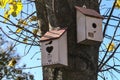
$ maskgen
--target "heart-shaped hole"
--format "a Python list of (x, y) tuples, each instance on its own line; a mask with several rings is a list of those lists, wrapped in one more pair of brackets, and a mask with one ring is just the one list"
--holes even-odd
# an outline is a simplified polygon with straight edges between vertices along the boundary
[(47, 47), (46, 50), (48, 53), (51, 53), (53, 49), (53, 46), (49, 46), (51, 47)]

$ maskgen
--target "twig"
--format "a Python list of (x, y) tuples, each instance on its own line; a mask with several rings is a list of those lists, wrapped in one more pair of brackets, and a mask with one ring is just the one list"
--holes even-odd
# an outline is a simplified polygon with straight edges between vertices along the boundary
[(115, 0), (115, 2), (114, 3), (111, 11), (106, 23), (104, 27), (103, 34), (104, 37), (105, 35), (105, 33), (109, 22), (111, 17), (114, 10), (115, 6), (117, 0)]
[(30, 69), (42, 67), (43, 66), (33, 66), (35, 67), (31, 67), (21, 68), (16, 68), (18, 69), (22, 69), (20, 70), (26, 69)]
[(120, 42), (117, 47), (116, 47), (114, 51), (109, 57), (99, 68), (100, 71), (104, 65), (113, 57), (116, 52), (117, 48), (118, 49), (120, 45)]
[(20, 43), (27, 44), (27, 45), (40, 46), (40, 45), (33, 44), (29, 43), (25, 43), (21, 41), (19, 41), (11, 37), (5, 33), (2, 29), (1, 27), (0, 30), (9, 38)]
[[(110, 47), (110, 45), (109, 45), (105, 54), (99, 66), (97, 67), (100, 67), (100, 70), (103, 66), (103, 64), (102, 64), (106, 57), (108, 52), (108, 50)], [(120, 20), (118, 24), (118, 25), (117, 25), (112, 38), (110, 42), (110, 44), (113, 42), (115, 35), (117, 31), (119, 24), (120, 24)], [(108, 61), (109, 61), (109, 60), (108, 59)], [(101, 67), (101, 65), (102, 65), (102, 66)]]

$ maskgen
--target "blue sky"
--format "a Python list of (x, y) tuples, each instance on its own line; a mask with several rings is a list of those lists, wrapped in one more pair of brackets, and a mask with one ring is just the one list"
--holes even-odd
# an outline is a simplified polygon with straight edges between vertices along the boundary
[[(111, 9), (114, 2), (114, 0), (102, 0), (102, 3), (100, 7), (100, 11), (102, 15), (105, 15), (106, 12), (109, 7)], [(105, 72), (104, 75), (103, 75), (100, 73), (98, 73), (102, 75), (102, 76), (106, 76), (106, 79), (105, 80), (119, 80), (120, 79), (119, 74), (112, 70), (108, 71), (110, 72)], [(114, 34), (115, 28), (116, 27), (108, 26), (107, 27), (106, 34), (110, 35), (111, 36)], [(101, 51), (103, 47), (105, 50), (106, 46), (104, 46), (104, 45), (108, 45), (109, 44), (111, 40), (106, 38), (104, 38), (103, 42), (105, 44), (103, 45), (104, 44), (101, 45), (100, 49)], [(113, 14), (112, 15), (120, 17), (120, 9), (115, 8)], [(120, 62), (116, 60), (112, 59), (106, 64), (114, 65), (114, 60), (115, 62), (115, 64), (119, 64)], [(118, 21), (116, 21), (110, 20), (109, 24), (116, 25), (118, 24)], [(101, 58), (102, 57), (104, 56), (104, 52), (101, 52), (99, 53)], [(119, 59), (120, 54), (118, 53), (116, 53), (115, 56), (116, 57)], [(120, 33), (119, 34), (120, 28), (118, 28), (116, 35), (119, 35)], [(119, 42), (115, 41), (112, 42), (116, 45), (118, 45)], [(120, 37), (119, 36), (115, 36), (116, 39), (120, 40)], [(114, 77), (113, 79), (113, 76), (110, 75), (114, 74), (117, 78)], [(108, 58), (110, 54), (111, 55), (110, 51), (107, 56)], [(120, 52), (120, 49), (118, 48), (117, 52)], [(100, 76), (98, 80), (104, 80), (102, 79), (101, 79)], [(102, 21), (104, 22), (107, 20), (105, 19)], [(120, 69), (119, 67), (118, 69)], [(104, 27), (104, 24), (103, 25)]]
[[(24, 56), (27, 51), (28, 50), (30, 46), (27, 46), (23, 44), (18, 45), (15, 49), (17, 54), (18, 54), (21, 56), (21, 60), (17, 62), (18, 66), (16, 67), (20, 67), (24, 65), (25, 64), (26, 64), (26, 68), (29, 67), (33, 67), (42, 65), (41, 64), (41, 59), (40, 61), (41, 58), (40, 47), (37, 46), (36, 48), (35, 46), (31, 48), (30, 52), (25, 56)], [(42, 67), (37, 67), (39, 68), (30, 69), (26, 69), (23, 71), (28, 72), (29, 72), (29, 73), (34, 75), (35, 79), (36, 80), (42, 80)], [(28, 14), (30, 14), (35, 11), (35, 5), (33, 4), (27, 4), (29, 5), (25, 4), (27, 2), (24, 2), (26, 0), (23, 0), (24, 4), (23, 8), (23, 12), (24, 11)], [(6, 27), (7, 25), (0, 23), (0, 25), (4, 31), (5, 30), (8, 34), (9, 31)], [(27, 17), (26, 15), (19, 15), (15, 18), (19, 18), (17, 19), (22, 18), (23, 18), (23, 19)], [(14, 17), (10, 17), (10, 18), (14, 23), (18, 23), (17, 22)], [(0, 13), (1, 11), (0, 15), (3, 15), (5, 10), (4, 9), (0, 9)], [(9, 26), (12, 27), (13, 32), (14, 31), (17, 29), (13, 26)], [(12, 35), (10, 35), (14, 38), (16, 38), (16, 36)], [(3, 20), (3, 18), (0, 18), (0, 20)], [(7, 38), (7, 40), (11, 41), (11, 40)], [(36, 55), (33, 57), (33, 56), (35, 53)], [(7, 6), (6, 10), (8, 8)], [(25, 49), (26, 47), (26, 51)], [(36, 53), (37, 52), (39, 53)]]

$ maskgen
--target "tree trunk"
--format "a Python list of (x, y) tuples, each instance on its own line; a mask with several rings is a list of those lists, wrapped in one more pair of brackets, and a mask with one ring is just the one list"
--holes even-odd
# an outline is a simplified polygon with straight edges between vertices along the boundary
[(38, 23), (40, 35), (44, 35), (49, 29), (47, 15), (46, 8), (44, 0), (35, 0), (36, 9), (38, 21)]
[[(95, 10), (99, 12), (99, 9), (98, 0), (41, 0), (44, 1), (45, 1), (47, 14), (48, 18), (49, 26), (50, 29), (53, 29), (57, 27), (64, 28), (64, 27), (68, 27), (68, 35), (67, 33), (68, 39), (67, 37), (68, 43), (68, 62), (69, 66), (60, 68), (55, 68), (43, 67), (43, 80), (97, 80), (97, 76), (98, 72), (97, 73), (98, 63), (98, 52), (100, 43), (98, 43), (95, 45), (81, 45), (77, 43), (76, 32), (76, 11), (74, 6), (78, 6), (83, 7), (81, 6), (86, 5), (87, 8), (90, 8)], [(37, 10), (43, 10), (38, 6), (36, 6)], [(42, 15), (38, 13), (37, 15)], [(40, 3), (40, 0), (38, 0), (39, 1)], [(36, 4), (38, 4), (37, 2)]]

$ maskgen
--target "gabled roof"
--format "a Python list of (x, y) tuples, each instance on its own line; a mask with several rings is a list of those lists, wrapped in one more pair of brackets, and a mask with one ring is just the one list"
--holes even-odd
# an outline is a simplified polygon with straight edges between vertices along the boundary
[(41, 37), (40, 42), (44, 42), (45, 41), (57, 39), (61, 37), (66, 31), (66, 29), (62, 29), (58, 30), (53, 30), (46, 32), (44, 36)]
[(87, 9), (82, 7), (76, 6), (74, 7), (83, 14), (87, 16), (89, 16), (99, 18), (103, 19), (103, 16), (102, 16), (96, 11), (92, 9)]

